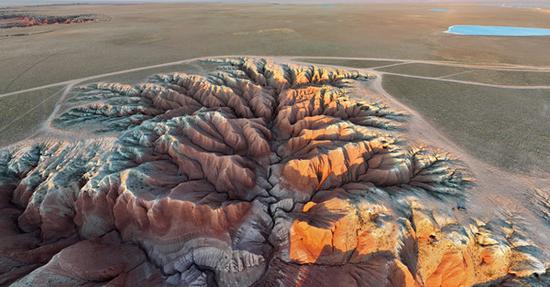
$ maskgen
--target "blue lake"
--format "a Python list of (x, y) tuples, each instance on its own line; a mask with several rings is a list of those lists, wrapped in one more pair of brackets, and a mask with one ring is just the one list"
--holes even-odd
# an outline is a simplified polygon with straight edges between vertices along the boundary
[(449, 10), (446, 8), (432, 8), (431, 11), (434, 12), (446, 12)]
[(447, 33), (459, 35), (486, 36), (550, 36), (550, 29), (540, 28), (521, 27), (501, 26), (492, 26), (470, 25), (455, 25), (448, 28)]

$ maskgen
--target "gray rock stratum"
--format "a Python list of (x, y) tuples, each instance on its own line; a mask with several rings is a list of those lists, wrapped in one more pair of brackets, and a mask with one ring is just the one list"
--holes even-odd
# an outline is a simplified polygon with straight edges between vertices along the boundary
[(97, 83), (73, 89), (50, 124), (51, 133), (0, 150), (0, 285), (27, 286), (470, 286), (474, 285), (547, 286), (550, 281), (542, 254), (518, 224), (496, 215), (491, 221), (472, 218), (464, 206), (472, 182), (465, 167), (450, 155), (407, 140), (402, 132), (408, 116), (378, 102), (367, 102), (352, 87), (356, 82), (371, 81), (372, 75), (336, 69), (275, 63), (264, 59), (241, 58), (210, 61), (218, 68), (206, 75), (175, 73), (154, 75), (142, 84)]

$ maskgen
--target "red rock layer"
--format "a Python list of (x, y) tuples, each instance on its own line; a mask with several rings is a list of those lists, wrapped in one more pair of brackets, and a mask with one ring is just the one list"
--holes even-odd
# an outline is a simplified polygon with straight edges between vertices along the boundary
[(457, 208), (465, 199), (469, 180), (459, 162), (426, 147), (410, 146), (402, 137), (401, 126), (406, 116), (383, 105), (359, 100), (348, 87), (369, 79), (369, 75), (341, 70), (273, 63), (262, 59), (213, 60), (219, 68), (205, 76), (176, 73), (152, 76), (147, 83), (132, 85), (100, 83), (75, 89), (56, 115), (52, 126), (66, 134), (89, 135), (89, 139), (80, 141), (40, 138), (0, 151), (0, 285), (15, 282), (14, 286), (110, 286), (433, 286), (462, 286), (508, 280), (539, 280), (532, 275), (546, 272), (537, 249), (516, 224), (499, 217), (487, 222), (468, 218), (467, 211)]

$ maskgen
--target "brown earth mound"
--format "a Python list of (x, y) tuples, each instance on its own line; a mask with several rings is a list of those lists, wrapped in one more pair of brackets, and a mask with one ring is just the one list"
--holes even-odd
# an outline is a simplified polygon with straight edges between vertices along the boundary
[(65, 101), (51, 128), (64, 137), (42, 137), (0, 151), (0, 284), (19, 286), (428, 286), (470, 286), (476, 284), (526, 284), (545, 287), (549, 280), (539, 250), (516, 224), (500, 218), (485, 222), (469, 217), (463, 206), (471, 182), (464, 167), (449, 155), (408, 143), (399, 133), (407, 116), (380, 103), (363, 101), (352, 87), (357, 81), (369, 81), (371, 75), (343, 70), (281, 64), (259, 59), (217, 59), (218, 69), (206, 76), (178, 73), (155, 75), (145, 83), (133, 86), (114, 83), (98, 83), (75, 89)]

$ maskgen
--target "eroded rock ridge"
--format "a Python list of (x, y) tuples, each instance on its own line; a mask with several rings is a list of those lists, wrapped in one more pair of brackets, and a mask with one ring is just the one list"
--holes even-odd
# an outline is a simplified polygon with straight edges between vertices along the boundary
[(212, 60), (219, 68), (205, 76), (177, 73), (153, 75), (143, 84), (96, 83), (74, 89), (51, 124), (53, 129), (81, 139), (42, 137), (0, 151), (0, 285), (12, 283), (16, 286), (393, 286), (471, 286), (477, 284), (527, 284), (543, 286), (549, 281), (537, 248), (513, 221), (498, 217), (488, 222), (469, 217), (463, 204), (471, 182), (464, 167), (451, 156), (428, 147), (410, 144), (400, 131), (408, 116), (379, 103), (365, 101), (353, 85), (370, 79), (371, 75), (345, 70), (275, 63), (259, 58)]

